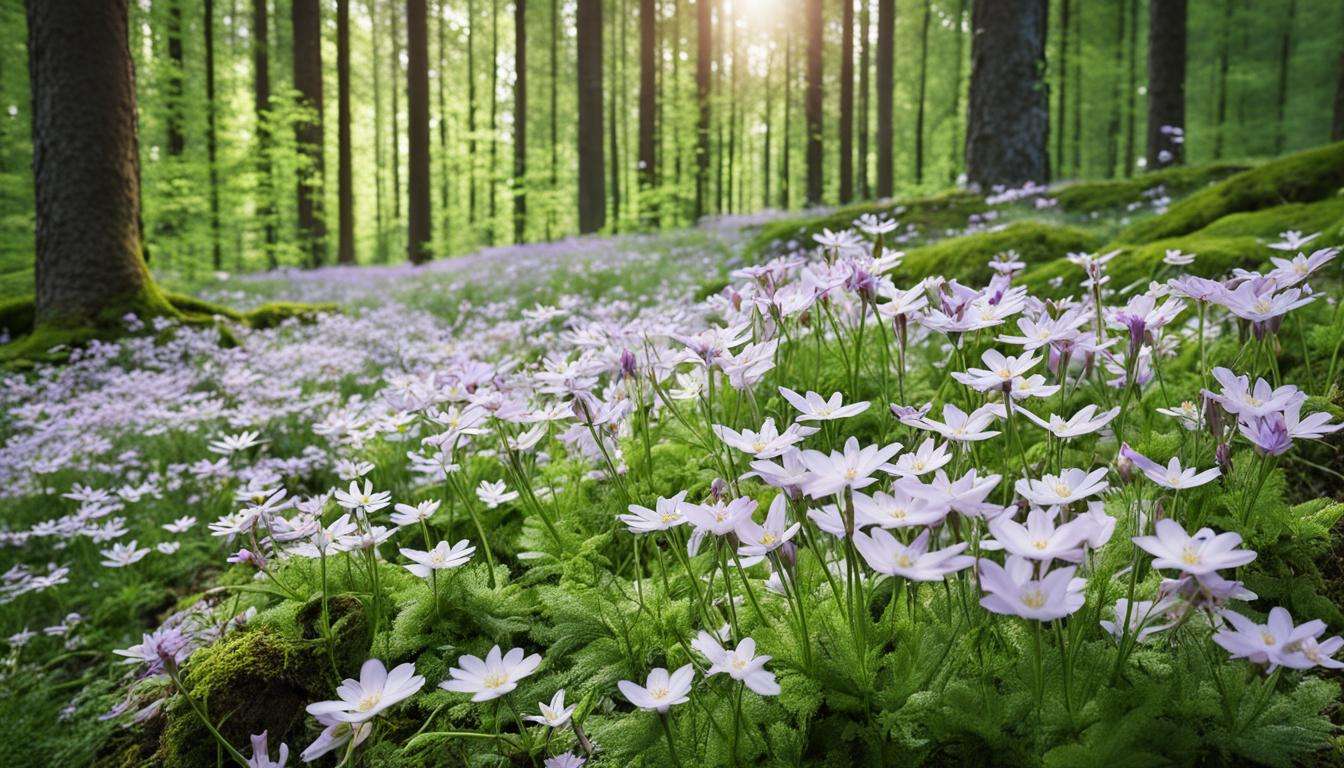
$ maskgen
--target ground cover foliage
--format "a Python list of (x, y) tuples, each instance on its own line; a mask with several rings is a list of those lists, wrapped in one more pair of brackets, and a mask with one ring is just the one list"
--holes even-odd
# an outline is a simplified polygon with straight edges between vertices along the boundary
[(956, 193), (785, 222), (737, 218), (687, 232), (496, 249), (432, 269), (334, 269), (189, 286), (201, 300), (247, 309), (275, 300), (330, 302), (345, 309), (250, 326), (229, 316), (212, 325), (126, 319), (127, 336), (60, 351), (3, 379), (0, 626), (10, 638), (0, 709), (23, 738), (0, 743), (3, 763), (189, 766), (312, 762), (319, 765), (1338, 765), (1340, 534), (1341, 345), (1339, 147), (1252, 168), (1193, 168), (1163, 183)]

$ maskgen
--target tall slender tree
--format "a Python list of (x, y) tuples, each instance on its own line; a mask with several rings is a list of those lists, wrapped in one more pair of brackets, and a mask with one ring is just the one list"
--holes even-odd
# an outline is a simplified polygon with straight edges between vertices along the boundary
[(367, 8), (371, 21), (371, 31), (373, 62), (372, 71), (374, 118), (374, 152), (375, 166), (374, 171), (375, 195), (375, 255), (378, 263), (387, 263), (389, 259), (385, 221), (385, 171), (384, 167), (385, 149), (383, 131), (383, 106), (381, 68), (377, 65), (381, 60), (380, 42), (381, 38), (380, 12), (381, 4), (378, 0), (368, 0)]
[(453, 236), (451, 191), (452, 187), (452, 175), (450, 171), (448, 128), (450, 121), (446, 98), (448, 76), (447, 57), (448, 44), (447, 35), (449, 8), (449, 0), (439, 0), (436, 16), (437, 46), (436, 87), (438, 115), (438, 131), (439, 149), (437, 167), (439, 171), (440, 205), (443, 249), (445, 254), (452, 251), (451, 241)]
[(1330, 135), (1331, 141), (1339, 141), (1344, 140), (1344, 50), (1341, 50), (1337, 64), (1336, 87), (1333, 108), (1333, 114)]
[(1146, 166), (1150, 169), (1157, 169), (1182, 162), (1185, 119), (1185, 97), (1187, 22), (1187, 0), (1150, 0), (1148, 50), (1148, 97)]
[(81, 325), (118, 320), (125, 311), (168, 312), (168, 306), (154, 285), (142, 255), (139, 164), (135, 83), (129, 42), (127, 0), (26, 0), (29, 81), (32, 95), (33, 184), (35, 207), (35, 323), (40, 326)]
[(1113, 60), (1111, 75), (1112, 85), (1104, 152), (1105, 162), (1104, 176), (1108, 178), (1114, 177), (1118, 161), (1124, 101), (1123, 72), (1127, 0), (1117, 0), (1116, 5), (1115, 35), (1112, 48)]
[(468, 185), (468, 220), (473, 227), (477, 220), (477, 143), (475, 47), (476, 14), (474, 0), (467, 0), (467, 27), (467, 125), (468, 139), (467, 143)]
[(794, 73), (793, 60), (793, 38), (792, 31), (796, 0), (785, 0), (787, 10), (785, 16), (785, 48), (783, 108), (783, 131), (779, 178), (779, 208), (788, 209), (791, 205), (791, 174), (792, 136), (793, 132), (792, 119)]
[(185, 116), (184, 89), (185, 69), (182, 26), (183, 20), (181, 0), (171, 0), (168, 6), (166, 35), (169, 63), (166, 81), (166, 104), (167, 150), (170, 157), (181, 157), (185, 148), (184, 120)]
[(914, 130), (915, 184), (922, 184), (924, 175), (925, 149), (925, 126), (929, 29), (932, 10), (932, 0), (924, 0), (919, 42), (920, 47), (916, 104), (916, 117)]
[(1046, 0), (975, 0), (972, 7), (972, 59), (966, 151), (968, 179), (986, 189), (999, 184), (1015, 186), (1028, 182), (1043, 182), (1048, 176), (1048, 101), (1042, 79), (1044, 65), (1047, 7)]
[(860, 0), (859, 28), (860, 32), (858, 85), (857, 130), (856, 186), (858, 196), (865, 199), (871, 197), (871, 188), (869, 176), (870, 136), (869, 132), (871, 85), (870, 80), (871, 58), (871, 0)]
[(638, 108), (638, 162), (640, 195), (639, 208), (645, 223), (656, 226), (659, 220), (657, 203), (652, 196), (658, 182), (657, 163), (655, 155), (656, 144), (655, 125), (657, 104), (655, 56), (656, 34), (656, 9), (654, 0), (640, 0), (639, 23), (639, 43), (640, 77)]
[(394, 238), (400, 243), (402, 215), (401, 152), (400, 96), (402, 79), (401, 55), (403, 43), (400, 23), (403, 10), (397, 8), (397, 2), (393, 0), (390, 14), (391, 50), (389, 61), (390, 118), (391, 170), (392, 227)]
[(490, 81), (488, 136), (489, 151), (487, 177), (487, 212), (486, 243), (492, 245), (496, 242), (496, 232), (498, 211), (499, 141), (498, 114), (499, 34), (499, 0), (491, 0)]
[(808, 205), (819, 205), (823, 194), (823, 82), (823, 25), (822, 0), (805, 0), (805, 25), (807, 33), (806, 90), (805, 107), (807, 137), (806, 148), (806, 201)]
[(839, 96), (838, 136), (839, 184), (838, 195), (841, 203), (848, 203), (853, 197), (853, 115), (854, 102), (853, 41), (854, 19), (853, 6), (854, 0), (841, 0), (842, 14), (842, 29)]
[(893, 192), (893, 142), (894, 52), (896, 9), (895, 0), (878, 0), (878, 7), (875, 85), (877, 106), (876, 125), (877, 158), (876, 165), (876, 197), (889, 198)]
[(514, 26), (515, 30), (515, 67), (516, 75), (514, 93), (514, 148), (512, 190), (513, 194), (513, 240), (520, 243), (525, 241), (527, 206), (527, 121), (528, 117), (527, 100), (527, 62), (526, 55), (527, 39), (526, 0), (515, 0)]
[(1289, 72), (1293, 46), (1293, 35), (1297, 12), (1297, 0), (1288, 0), (1287, 8), (1280, 38), (1280, 42), (1276, 96), (1276, 122), (1274, 148), (1276, 154), (1283, 152), (1286, 138), (1286, 128), (1285, 123), (1288, 94)]
[(949, 182), (957, 179), (963, 156), (963, 142), (960, 129), (961, 125), (961, 96), (963, 88), (963, 80), (966, 7), (966, 0), (959, 0), (953, 25), (955, 39), (954, 72), (951, 107), (948, 117), (952, 127), (949, 158)]
[(1137, 83), (1137, 73), (1138, 29), (1140, 9), (1138, 0), (1128, 0), (1129, 12), (1126, 75), (1126, 123), (1123, 159), (1123, 174), (1127, 178), (1132, 176), (1135, 163), (1135, 140), (1137, 117), (1136, 101), (1138, 88)]
[(220, 195), (218, 171), (218, 151), (215, 57), (215, 23), (214, 0), (203, 0), (203, 24), (206, 84), (206, 112), (207, 124), (206, 140), (208, 175), (209, 220), (212, 267), (217, 271), (222, 269), (222, 250), (220, 234)]
[(253, 101), (256, 120), (258, 175), (258, 200), (257, 215), (263, 225), (265, 257), (270, 268), (277, 267), (277, 235), (275, 219), (274, 188), (274, 173), (272, 156), (273, 142), (270, 108), (269, 42), (268, 32), (269, 22), (268, 0), (252, 0)]
[(408, 215), (407, 248), (408, 258), (414, 265), (430, 260), (433, 234), (430, 213), (429, 102), (428, 85), (428, 56), (426, 0), (406, 0), (408, 140)]
[(696, 164), (694, 216), (697, 220), (706, 213), (706, 200), (709, 168), (710, 94), (711, 61), (713, 42), (711, 20), (711, 0), (691, 0), (695, 3), (697, 20), (696, 83), (697, 121), (696, 126)]
[(1063, 176), (1065, 164), (1065, 116), (1067, 112), (1070, 22), (1071, 0), (1060, 0), (1060, 18), (1055, 67), (1057, 71), (1056, 101), (1057, 107), (1053, 136), (1055, 145), (1054, 170), (1056, 176)]
[(1224, 0), (1222, 20), (1220, 31), (1217, 67), (1218, 77), (1217, 81), (1214, 111), (1214, 136), (1213, 155), (1214, 159), (1222, 159), (1225, 143), (1228, 92), (1228, 78), (1230, 62), (1231, 31), (1233, 20), (1232, 0)]
[(352, 264), (356, 262), (354, 233), (353, 161), (352, 157), (350, 75), (350, 35), (349, 0), (337, 0), (337, 67), (338, 97), (337, 114), (338, 136), (338, 238), (337, 261), (342, 264)]
[(577, 95), (578, 209), (579, 229), (583, 234), (599, 231), (605, 224), (605, 189), (602, 136), (603, 128), (603, 68), (602, 53), (603, 45), (602, 0), (577, 0), (576, 11), (577, 45)]
[(612, 65), (606, 69), (610, 78), (609, 92), (610, 100), (606, 111), (609, 147), (609, 158), (607, 165), (610, 175), (609, 191), (610, 195), (611, 215), (608, 220), (613, 232), (619, 230), (621, 219), (621, 204), (620, 161), (618, 151), (617, 125), (619, 97), (618, 71), (621, 57), (618, 53), (616, 16), (620, 15), (619, 0), (611, 0), (613, 21), (610, 26), (611, 42), (610, 49), (613, 53)]
[(558, 224), (556, 210), (558, 202), (557, 198), (559, 190), (558, 133), (559, 108), (558, 103), (559, 79), (559, 36), (560, 8), (558, 0), (550, 0), (550, 102), (549, 106), (550, 172), (549, 182), (550, 202), (548, 206), (546, 237), (550, 241)]
[(297, 183), (297, 203), (298, 223), (308, 264), (312, 266), (320, 266), (325, 258), (325, 225), (322, 211), (324, 166), (323, 155), (323, 102), (319, 0), (293, 0), (291, 7), (294, 85), (305, 113), (295, 120), (295, 137), (300, 159), (299, 177)]

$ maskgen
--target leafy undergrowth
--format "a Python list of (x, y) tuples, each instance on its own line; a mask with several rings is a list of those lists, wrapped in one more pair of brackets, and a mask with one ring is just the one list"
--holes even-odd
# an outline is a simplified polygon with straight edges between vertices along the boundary
[[(246, 764), (262, 732), (268, 754), (349, 766), (548, 765), (1341, 765), (1336, 636), (1344, 627), (1337, 562), (1344, 493), (1338, 440), (1344, 371), (1336, 196), (1227, 214), (1175, 237), (1110, 250), (1110, 227), (1035, 203), (1050, 193), (1031, 189), (944, 197), (928, 213), (977, 209), (976, 232), (921, 232), (903, 257), (891, 249), (907, 230), (856, 208), (770, 260), (738, 237), (744, 221), (688, 232), (503, 249), (429, 269), (334, 269), (213, 284), (206, 299), (244, 308), (279, 299), (334, 302), (347, 311), (238, 327), (235, 347), (221, 346), (215, 326), (153, 325), (5, 380), (0, 392), (1, 627), (11, 636), (0, 713), (29, 739), (0, 741), (0, 764), (179, 766)], [(1180, 207), (1141, 185), (1135, 202), (1154, 222)], [(177, 298), (187, 312), (229, 313)]]

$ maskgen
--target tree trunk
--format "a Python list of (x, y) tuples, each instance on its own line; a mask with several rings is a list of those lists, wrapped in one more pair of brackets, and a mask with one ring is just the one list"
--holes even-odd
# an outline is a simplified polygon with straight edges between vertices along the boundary
[(467, 128), (468, 135), (467, 148), (468, 182), (468, 221), (473, 227), (477, 219), (477, 186), (476, 181), (477, 161), (476, 86), (475, 63), (475, 35), (476, 21), (475, 4), (473, 0), (467, 0)]
[(1071, 128), (1070, 132), (1071, 142), (1071, 166), (1076, 176), (1082, 176), (1082, 90), (1083, 82), (1082, 71), (1083, 49), (1082, 18), (1083, 6), (1080, 1), (1072, 15), (1073, 27), (1072, 36), (1075, 41), (1074, 73), (1071, 79), (1073, 83), (1074, 91), (1071, 101)]
[(948, 178), (949, 182), (955, 182), (958, 177), (964, 150), (964, 143), (960, 132), (961, 114), (961, 104), (960, 99), (963, 88), (964, 43), (965, 33), (963, 29), (966, 13), (966, 0), (958, 0), (957, 12), (954, 20), (955, 48), (955, 59), (951, 109), (948, 118), (952, 125), (949, 158), (949, 169)]
[(640, 197), (639, 208), (646, 224), (656, 226), (659, 218), (653, 194), (657, 183), (657, 170), (655, 154), (656, 138), (655, 133), (656, 89), (654, 52), (656, 31), (655, 0), (640, 0), (640, 84), (638, 108), (638, 161)]
[(431, 258), (432, 229), (430, 211), (430, 185), (428, 63), (426, 0), (406, 0), (408, 137), (409, 150), (408, 167), (408, 224), (407, 247), (408, 259), (414, 264), (421, 264)]
[(371, 31), (373, 62), (372, 71), (374, 114), (374, 143), (375, 165), (374, 172), (375, 194), (375, 248), (377, 263), (384, 264), (389, 261), (386, 236), (384, 205), (385, 205), (384, 182), (384, 149), (381, 68), (377, 64), (382, 61), (380, 47), (379, 0), (368, 0), (368, 10), (371, 21)]
[(705, 214), (709, 166), (709, 137), (710, 107), (709, 102), (711, 59), (713, 42), (710, 9), (711, 0), (693, 0), (696, 6), (697, 26), (696, 92), (698, 111), (696, 129), (697, 133), (694, 219), (698, 220)]
[(1224, 0), (1224, 12), (1222, 21), (1218, 65), (1218, 81), (1215, 102), (1215, 113), (1214, 117), (1215, 133), (1213, 152), (1214, 159), (1221, 159), (1223, 155), (1225, 138), (1228, 86), (1228, 80), (1232, 8), (1232, 0)]
[(872, 54), (870, 45), (871, 5), (870, 0), (860, 0), (860, 33), (858, 85), (859, 89), (857, 122), (856, 193), (862, 199), (869, 199), (872, 193), (869, 174), (870, 138), (869, 131), (871, 108), (870, 98), (871, 94), (870, 69)]
[(1336, 88), (1334, 100), (1332, 124), (1330, 133), (1331, 141), (1339, 141), (1344, 140), (1344, 51), (1341, 51), (1337, 66)]
[(184, 153), (185, 141), (183, 130), (185, 106), (183, 102), (184, 80), (185, 69), (183, 52), (181, 0), (174, 0), (169, 4), (166, 35), (169, 60), (169, 68), (165, 91), (167, 135), (167, 152), (170, 157), (179, 157)]
[[(617, 75), (621, 58), (616, 33), (617, 24), (613, 21), (611, 28), (611, 49), (613, 53), (613, 62), (608, 71), (610, 78), (610, 101), (607, 112), (607, 123), (609, 146), (609, 159), (607, 165), (610, 174), (611, 232), (618, 232), (621, 221), (621, 196), (619, 170), (620, 163), (618, 151), (617, 122), (619, 87), (617, 80)], [(618, 15), (621, 11), (617, 6), (618, 0), (611, 0), (613, 15)]]
[(1126, 66), (1127, 77), (1126, 84), (1126, 124), (1123, 161), (1123, 173), (1126, 178), (1132, 177), (1135, 161), (1135, 140), (1137, 113), (1136, 99), (1137, 89), (1137, 59), (1138, 39), (1137, 30), (1140, 10), (1138, 0), (1129, 0), (1128, 59)]
[(823, 33), (822, 0), (804, 0), (806, 15), (805, 23), (808, 37), (807, 50), (805, 110), (807, 131), (806, 170), (806, 201), (809, 206), (820, 204), (823, 193), (822, 165), (823, 161), (823, 112), (822, 75)]
[(919, 71), (916, 118), (914, 134), (915, 180), (917, 185), (923, 183), (924, 161), (924, 143), (926, 104), (928, 45), (928, 35), (931, 13), (932, 0), (925, 0), (921, 25)]
[(966, 150), (968, 180), (986, 190), (995, 185), (1017, 186), (1027, 182), (1044, 182), (1048, 176), (1047, 146), (1048, 102), (1042, 79), (1047, 9), (1045, 0), (975, 0), (972, 7), (972, 61)]
[(893, 193), (893, 139), (894, 50), (895, 15), (896, 11), (895, 0), (878, 0), (877, 39), (875, 73), (875, 83), (877, 107), (876, 124), (877, 161), (876, 166), (876, 197), (889, 198)]
[(853, 15), (853, 0), (841, 0), (842, 10), (842, 31), (839, 108), (839, 187), (838, 194), (840, 203), (848, 203), (853, 197), (853, 35), (854, 20)]
[(558, 143), (558, 57), (559, 21), (560, 9), (558, 0), (551, 0), (550, 9), (550, 115), (550, 174), (549, 183), (550, 199), (548, 203), (546, 236), (549, 241), (553, 236), (553, 229), (558, 226), (556, 213), (559, 182)]
[(770, 207), (771, 191), (770, 185), (771, 175), (773, 119), (773, 105), (774, 97), (771, 73), (774, 60), (771, 50), (767, 47), (764, 93), (763, 145), (762, 158), (762, 197), (761, 207), (766, 209)]
[(603, 122), (602, 0), (577, 0), (576, 13), (577, 41), (577, 128), (579, 229), (581, 233), (592, 233), (601, 229), (605, 222), (605, 188), (602, 138)]
[(208, 185), (212, 266), (215, 271), (222, 270), (222, 254), (220, 236), (220, 205), (217, 158), (217, 119), (214, 30), (214, 0), (204, 0), (203, 17), (206, 88), (207, 132), (206, 138), (208, 175)]
[[(786, 211), (791, 205), (791, 171), (793, 84), (794, 80), (793, 57), (792, 15), (786, 15), (785, 36), (784, 93), (783, 92), (784, 108), (782, 127), (783, 135), (780, 164), (779, 198), (779, 207)], [(790, 0), (785, 1), (791, 6)]]
[(402, 40), (399, 21), (401, 16), (395, 0), (393, 0), (391, 11), (391, 54), (389, 58), (389, 77), (391, 104), (390, 114), (391, 120), (391, 146), (392, 196), (393, 208), (392, 228), (399, 244), (402, 217), (401, 180), (401, 156), (400, 143), (401, 133), (399, 96), (402, 70), (400, 65)]
[(97, 322), (116, 324), (124, 311), (151, 312), (168, 308), (154, 285), (142, 256), (140, 229), (140, 192), (135, 82), (129, 43), (127, 0), (27, 0), (29, 74), (32, 102), (33, 179), (35, 200), (35, 322), (39, 325), (77, 326)]
[(321, 266), (325, 255), (325, 224), (322, 210), (324, 176), (322, 112), (323, 102), (319, 0), (293, 0), (291, 11), (293, 38), (293, 79), (300, 103), (309, 112), (295, 121), (295, 134), (300, 163), (297, 191), (298, 226), (309, 266)]
[(1055, 161), (1054, 168), (1056, 177), (1063, 176), (1065, 165), (1065, 143), (1064, 143), (1068, 95), (1068, 64), (1070, 25), (1070, 0), (1060, 0), (1060, 19), (1056, 66), (1058, 70), (1057, 87), (1057, 110), (1054, 125)]
[(527, 178), (527, 146), (526, 131), (528, 114), (527, 108), (526, 53), (527, 38), (526, 27), (526, 0), (515, 0), (515, 68), (516, 74), (514, 98), (513, 229), (514, 242), (521, 243), (525, 241), (527, 202), (526, 196)]
[(1125, 12), (1126, 0), (1118, 0), (1115, 4), (1117, 12), (1114, 43), (1113, 76), (1114, 85), (1109, 113), (1105, 149), (1106, 166), (1104, 174), (1106, 178), (1114, 177), (1117, 165), (1124, 96), (1123, 92), (1124, 38), (1126, 13)]
[(449, 139), (448, 134), (449, 115), (446, 104), (446, 81), (448, 77), (447, 58), (447, 33), (449, 6), (448, 0), (439, 0), (437, 11), (437, 49), (436, 88), (437, 92), (439, 155), (437, 166), (439, 173), (442, 237), (442, 247), (444, 256), (453, 252), (451, 240), (453, 235), (451, 198), (452, 178), (450, 171)]
[(486, 244), (493, 245), (496, 241), (496, 233), (498, 210), (497, 186), (499, 169), (498, 161), (499, 143), (498, 118), (498, 32), (499, 0), (491, 0), (490, 96), (488, 129), (489, 133), (489, 166), (487, 174), (487, 209), (488, 221), (486, 231)]
[(1276, 98), (1277, 114), (1274, 149), (1275, 155), (1283, 152), (1286, 139), (1286, 128), (1285, 123), (1289, 70), (1292, 52), (1293, 36), (1297, 5), (1296, 0), (1288, 0), (1288, 7), (1280, 42), (1280, 49)]
[(350, 115), (350, 70), (349, 0), (337, 0), (337, 68), (338, 90), (338, 248), (337, 261), (342, 264), (354, 264), (356, 260), (354, 242), (352, 157)]
[(268, 0), (253, 0), (252, 36), (254, 108), (257, 124), (257, 160), (259, 165), (258, 202), (257, 216), (263, 222), (264, 238), (264, 249), (268, 266), (273, 269), (278, 266), (276, 249), (277, 239), (275, 220), (273, 167), (272, 160), (272, 140), (270, 120), (270, 93), (268, 23), (269, 19)]
[(1185, 88), (1187, 28), (1187, 0), (1151, 0), (1149, 10), (1147, 146), (1146, 153), (1147, 168), (1154, 170), (1182, 162), (1185, 118)]

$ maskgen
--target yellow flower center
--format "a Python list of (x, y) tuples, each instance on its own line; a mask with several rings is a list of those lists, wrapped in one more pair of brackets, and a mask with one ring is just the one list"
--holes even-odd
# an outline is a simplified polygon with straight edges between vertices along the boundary
[(1025, 606), (1034, 609), (1039, 609), (1045, 604), (1046, 598), (1045, 594), (1039, 589), (1033, 589), (1023, 593), (1022, 597), (1022, 601)]
[(491, 689), (497, 689), (508, 683), (509, 679), (508, 674), (501, 672), (495, 672), (484, 677), (483, 682), (484, 687)]

